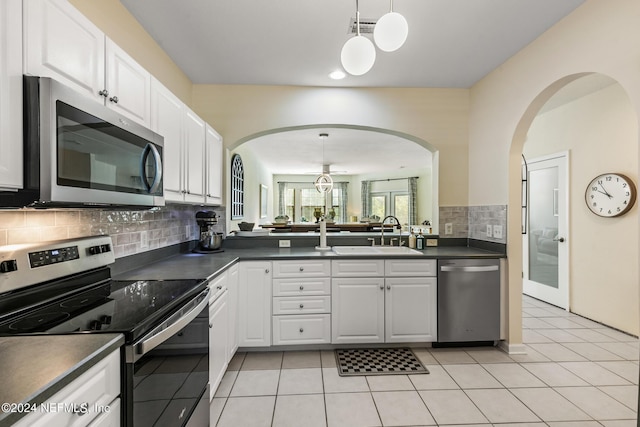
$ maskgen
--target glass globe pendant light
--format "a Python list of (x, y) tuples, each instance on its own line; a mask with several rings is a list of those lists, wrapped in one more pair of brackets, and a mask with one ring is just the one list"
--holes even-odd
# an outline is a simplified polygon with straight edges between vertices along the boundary
[(322, 153), (323, 169), (322, 174), (317, 177), (314, 183), (316, 190), (320, 193), (328, 193), (332, 191), (333, 187), (333, 181), (330, 175), (329, 169), (329, 165), (324, 165), (324, 145), (325, 139), (329, 136), (328, 133), (320, 133), (319, 136), (322, 140)]
[(390, 12), (382, 16), (376, 23), (373, 34), (375, 43), (382, 51), (391, 52), (400, 48), (406, 40), (408, 35), (408, 24), (405, 18), (400, 14), (393, 11), (393, 0), (390, 0)]
[(341, 61), (342, 65), (347, 72), (352, 75), (359, 76), (365, 74), (373, 67), (376, 57), (376, 52), (374, 44), (367, 38), (360, 34), (360, 17), (359, 13), (358, 0), (356, 0), (356, 36), (348, 40), (344, 45), (341, 51)]

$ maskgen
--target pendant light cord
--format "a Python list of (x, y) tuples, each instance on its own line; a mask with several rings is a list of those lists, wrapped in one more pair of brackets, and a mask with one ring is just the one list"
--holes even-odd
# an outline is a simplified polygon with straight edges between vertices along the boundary
[(359, 2), (360, 1), (356, 0), (356, 24), (357, 36), (360, 36), (360, 17), (359, 6)]

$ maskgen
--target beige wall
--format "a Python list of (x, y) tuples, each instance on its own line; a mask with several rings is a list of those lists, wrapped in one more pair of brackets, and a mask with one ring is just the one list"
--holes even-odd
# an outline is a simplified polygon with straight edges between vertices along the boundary
[(579, 73), (600, 72), (617, 80), (628, 94), (637, 116), (640, 105), (640, 27), (640, 2), (633, 0), (587, 0), (583, 5), (471, 88), (469, 135), (469, 205), (509, 204), (508, 231), (509, 281), (508, 297), (509, 307), (509, 341), (513, 344), (521, 343), (521, 282), (522, 248), (520, 230), (520, 158), (527, 131), (539, 108), (557, 89)]
[(570, 203), (568, 240), (570, 259), (570, 309), (574, 312), (638, 336), (640, 323), (638, 303), (639, 299), (638, 276), (639, 243), (638, 234), (638, 207), (636, 206), (625, 216), (613, 219), (597, 217), (588, 210), (584, 201), (586, 184), (598, 174), (614, 171), (624, 173), (638, 183), (638, 128), (635, 113), (624, 90), (617, 83), (537, 116), (529, 130), (523, 152), (528, 160), (565, 150), (570, 151), (569, 168), (569, 185)]
[(439, 189), (440, 205), (466, 205), (468, 200), (467, 147), (468, 89), (373, 89), (334, 88), (234, 85), (193, 85), (193, 109), (222, 134), (227, 147), (233, 147), (241, 140), (258, 133), (287, 127), (320, 124), (343, 124), (381, 128), (408, 134), (426, 141), (439, 151)]
[(190, 105), (191, 88), (192, 84), (190, 80), (184, 73), (169, 57), (118, 0), (68, 0), (98, 27), (111, 39), (122, 48), (185, 103)]

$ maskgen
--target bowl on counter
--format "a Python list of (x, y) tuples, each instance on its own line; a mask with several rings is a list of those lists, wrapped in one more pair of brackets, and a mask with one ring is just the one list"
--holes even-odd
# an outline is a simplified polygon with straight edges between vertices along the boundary
[(249, 231), (253, 230), (255, 223), (244, 222), (244, 221), (238, 224), (240, 231)]

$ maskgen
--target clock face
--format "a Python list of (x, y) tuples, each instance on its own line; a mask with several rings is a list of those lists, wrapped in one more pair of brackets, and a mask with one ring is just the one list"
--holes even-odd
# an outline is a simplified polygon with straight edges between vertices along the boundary
[(597, 215), (604, 217), (614, 217), (622, 215), (629, 211), (634, 205), (636, 198), (636, 188), (632, 180), (624, 175), (616, 173), (608, 173), (595, 177), (589, 184), (586, 190), (585, 199), (587, 205), (591, 211)]

